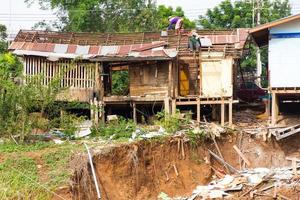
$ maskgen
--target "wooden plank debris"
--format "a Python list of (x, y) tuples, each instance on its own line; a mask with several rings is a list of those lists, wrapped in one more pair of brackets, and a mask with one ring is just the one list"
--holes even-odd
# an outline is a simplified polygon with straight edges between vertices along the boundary
[(245, 156), (241, 151), (235, 144), (233, 147), (233, 148), (237, 153), (244, 161), (248, 166), (249, 168), (251, 165), (251, 163)]
[(221, 158), (213, 152), (212, 151), (208, 149), (208, 152), (220, 162), (224, 165), (227, 165), (227, 168), (228, 166), (230, 170), (235, 173), (238, 173), (238, 170), (233, 167), (233, 166), (228, 163), (223, 159)]
[(280, 140), (282, 139), (298, 133), (300, 133), (300, 124), (299, 124), (297, 125), (296, 125), (285, 128), (275, 130), (273, 134), (275, 135), (276, 139), (276, 140)]
[(293, 157), (286, 157), (286, 161), (287, 160), (292, 162), (292, 167), (293, 173), (296, 177), (298, 175), (297, 166), (297, 162), (300, 162), (300, 159)]

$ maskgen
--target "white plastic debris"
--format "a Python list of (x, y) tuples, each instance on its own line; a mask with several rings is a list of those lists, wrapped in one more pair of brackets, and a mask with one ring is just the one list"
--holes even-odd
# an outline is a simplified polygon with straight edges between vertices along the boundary
[(171, 199), (166, 193), (162, 192), (158, 195), (158, 199), (161, 200), (171, 200)]
[(91, 134), (91, 128), (93, 124), (92, 121), (87, 120), (85, 121), (81, 124), (80, 125), (78, 128), (79, 128), (79, 130), (75, 132), (75, 138), (80, 138), (85, 137)]
[(65, 142), (59, 139), (53, 139), (53, 142), (56, 144), (63, 144)]
[(224, 188), (227, 187), (234, 181), (234, 177), (229, 175), (225, 175), (225, 176), (220, 182), (219, 181), (217, 185), (221, 185), (223, 189)]
[(118, 120), (118, 116), (116, 115), (109, 115), (107, 116), (107, 120), (108, 122), (113, 121), (117, 121)]

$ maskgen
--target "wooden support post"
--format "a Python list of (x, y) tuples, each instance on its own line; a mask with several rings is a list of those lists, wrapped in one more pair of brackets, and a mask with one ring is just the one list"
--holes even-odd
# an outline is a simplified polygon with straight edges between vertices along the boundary
[(178, 58), (178, 56), (175, 63), (174, 62), (174, 66), (175, 66), (173, 71), (174, 71), (173, 79), (174, 81), (173, 80), (174, 88), (174, 95), (175, 99), (177, 97), (179, 93), (178, 89), (179, 83), (179, 63)]
[(172, 87), (173, 83), (172, 78), (172, 61), (169, 61), (169, 68), (168, 73), (169, 71), (168, 76), (168, 95), (169, 97), (173, 96), (172, 93)]
[(105, 105), (103, 101), (100, 101), (99, 104), (98, 108), (99, 116), (100, 119), (103, 124), (105, 123)]
[(228, 123), (229, 121), (229, 127), (232, 127), (233, 122), (232, 119), (233, 105), (233, 100), (231, 97), (230, 100), (228, 107), (229, 107), (228, 111), (229, 115), (228, 118), (229, 116), (228, 120), (229, 118)]
[(199, 92), (199, 96), (202, 96), (202, 82), (201, 84), (202, 78), (202, 68), (201, 70), (202, 66), (202, 50), (200, 46), (199, 53), (199, 71), (198, 69), (199, 73), (198, 76), (198, 80), (199, 84), (198, 82)]
[(225, 105), (223, 101), (223, 100), (222, 98), (221, 109), (221, 126), (224, 126), (225, 124)]
[(99, 88), (100, 89), (99, 94), (100, 92), (99, 99), (101, 101), (103, 101), (104, 93), (105, 93), (104, 84), (103, 69), (104, 71), (103, 67), (103, 63), (99, 63), (101, 64), (97, 65), (98, 71)]
[(172, 115), (175, 115), (176, 113), (176, 99), (172, 99)]
[(170, 114), (170, 106), (169, 97), (165, 97), (164, 102), (164, 106), (165, 112), (166, 114)]
[(137, 123), (137, 117), (136, 108), (136, 104), (137, 103), (133, 102), (133, 119), (134, 123)]
[(90, 118), (94, 123), (94, 110), (93, 101), (94, 100), (90, 99)]
[(95, 110), (95, 115), (94, 120), (96, 127), (99, 123), (99, 111), (98, 102), (96, 98), (94, 98), (93, 106)]
[(197, 123), (200, 123), (201, 119), (201, 109), (200, 98), (197, 98)]
[(276, 93), (272, 92), (272, 117), (271, 122), (272, 126), (275, 126), (277, 122), (278, 112), (278, 101), (277, 97), (278, 98)]

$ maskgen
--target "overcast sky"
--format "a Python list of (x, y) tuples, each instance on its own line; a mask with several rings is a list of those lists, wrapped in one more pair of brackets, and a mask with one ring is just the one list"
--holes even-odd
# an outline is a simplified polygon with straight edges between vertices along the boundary
[[(13, 34), (17, 33), (21, 29), (31, 29), (32, 26), (39, 21), (44, 20), (48, 21), (55, 20), (55, 15), (53, 15), (53, 11), (47, 11), (39, 9), (39, 5), (35, 4), (30, 7), (27, 7), (23, 0), (1, 0), (0, 13), (0, 23), (6, 25), (8, 29), (9, 33), (13, 33)], [(180, 6), (184, 9), (186, 16), (192, 19), (196, 19), (199, 15), (205, 13), (206, 10), (215, 6), (223, 0), (157, 0), (157, 3), (175, 7)], [(290, 0), (292, 5), (294, 14), (300, 12), (300, 0)]]

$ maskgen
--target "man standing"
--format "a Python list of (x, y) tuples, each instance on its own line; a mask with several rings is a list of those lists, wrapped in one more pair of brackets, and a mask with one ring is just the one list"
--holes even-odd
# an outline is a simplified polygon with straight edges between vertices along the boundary
[(169, 23), (168, 30), (176, 29), (175, 30), (177, 35), (178, 33), (179, 35), (181, 28), (182, 30), (183, 23), (183, 19), (180, 17), (174, 16), (176, 17), (169, 17)]

